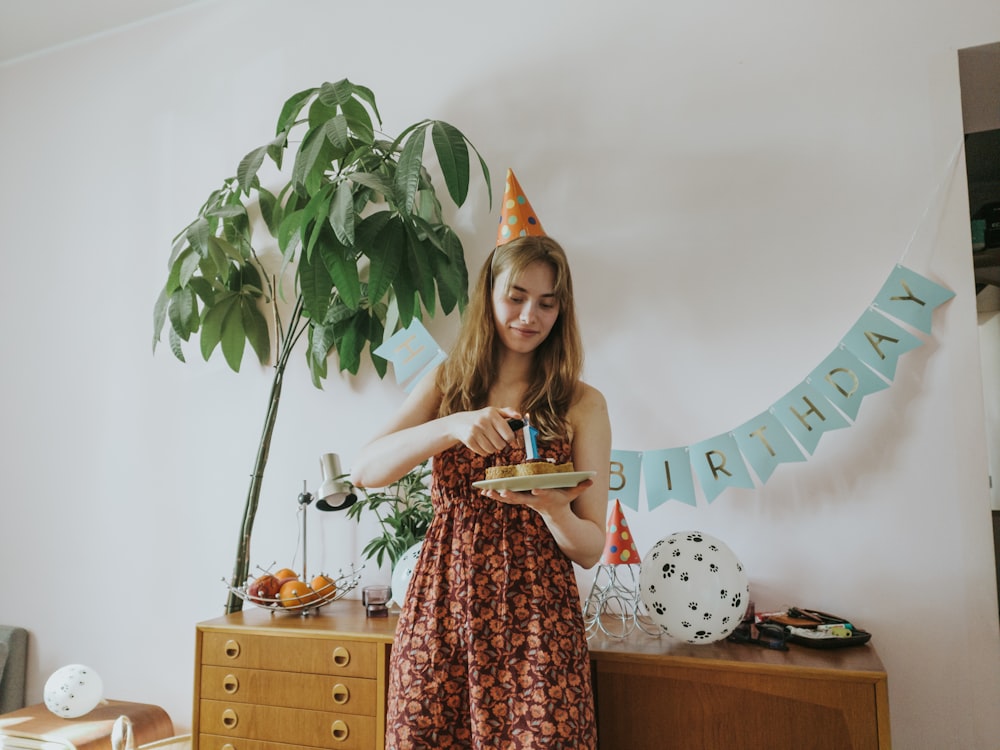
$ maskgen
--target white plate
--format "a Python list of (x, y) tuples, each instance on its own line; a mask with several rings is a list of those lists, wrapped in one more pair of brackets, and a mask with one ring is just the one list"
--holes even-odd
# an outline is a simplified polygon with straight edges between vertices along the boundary
[(473, 483), (473, 487), (485, 490), (529, 491), (535, 489), (553, 489), (571, 487), (575, 486), (581, 482), (596, 475), (596, 471), (581, 471), (579, 472), (569, 472), (553, 473), (516, 477), (512, 477), (478, 481)]

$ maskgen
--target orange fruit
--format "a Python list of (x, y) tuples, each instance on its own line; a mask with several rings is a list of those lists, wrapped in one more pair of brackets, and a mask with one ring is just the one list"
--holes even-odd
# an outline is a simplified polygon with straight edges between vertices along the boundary
[(298, 579), (298, 574), (293, 570), (289, 568), (282, 568), (277, 571), (272, 575), (280, 581), (291, 579)]
[(311, 582), (311, 588), (320, 599), (323, 600), (333, 597), (337, 591), (336, 583), (328, 575), (321, 574), (314, 577)]
[(282, 607), (299, 607), (310, 603), (316, 599), (316, 593), (305, 582), (297, 580), (293, 580), (284, 582), (278, 592), (278, 599)]

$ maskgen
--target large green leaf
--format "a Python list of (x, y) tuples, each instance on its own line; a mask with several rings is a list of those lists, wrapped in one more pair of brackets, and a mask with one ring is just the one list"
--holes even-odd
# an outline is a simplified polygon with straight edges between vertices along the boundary
[(369, 188), (378, 194), (389, 198), (393, 197), (394, 185), (380, 174), (367, 172), (357, 172), (352, 174), (348, 175), (348, 179), (358, 184)]
[(211, 307), (207, 307), (203, 313), (200, 338), (200, 347), (203, 358), (207, 361), (221, 340), (223, 333), (223, 325), (227, 314), (235, 307), (238, 300), (238, 295), (231, 293), (218, 298), (215, 305)]
[(342, 105), (342, 110), (348, 122), (350, 129), (354, 136), (370, 146), (375, 141), (374, 128), (369, 113), (362, 103), (355, 99), (350, 99)]
[(182, 339), (187, 341), (191, 333), (197, 332), (200, 323), (199, 312), (196, 297), (191, 287), (177, 289), (170, 297), (169, 306), (169, 317), (173, 328)]
[(245, 193), (249, 193), (250, 189), (268, 151), (268, 146), (264, 145), (257, 148), (250, 152), (243, 158), (238, 166), (236, 177), (241, 188)]
[(324, 103), (331, 107), (341, 107), (353, 98), (355, 91), (355, 87), (347, 78), (334, 82), (324, 82), (319, 88), (317, 98)]
[(242, 319), (242, 325), (247, 338), (258, 357), (258, 361), (263, 365), (268, 361), (270, 354), (270, 339), (267, 321), (252, 297), (243, 294), (240, 301), (240, 308)]
[(302, 296), (304, 311), (310, 319), (320, 321), (324, 319), (330, 299), (333, 283), (322, 257), (321, 251), (312, 254), (311, 258), (300, 258), (298, 270), (300, 291)]
[(328, 241), (323, 243), (319, 250), (324, 264), (330, 276), (341, 301), (351, 310), (356, 310), (361, 303), (362, 291), (357, 265), (352, 251), (331, 237)]
[(346, 246), (353, 246), (355, 241), (355, 214), (353, 198), (352, 183), (348, 180), (342, 180), (337, 186), (329, 210), (329, 222), (338, 240)]
[(246, 343), (246, 336), (243, 325), (243, 318), (240, 304), (231, 304), (222, 321), (221, 346), (225, 360), (231, 369), (235, 372), (239, 372)]
[(430, 242), (425, 242), (418, 239), (415, 232), (407, 225), (405, 236), (407, 250), (406, 259), (410, 274), (423, 301), (423, 306), (432, 314), (436, 307), (435, 280), (432, 262), (429, 256), (437, 251)]
[(444, 121), (434, 121), (432, 127), (432, 140), (447, 188), (452, 199), (456, 205), (461, 206), (467, 198), (470, 178), (469, 155), (464, 136), (454, 127)]
[(313, 193), (307, 186), (314, 184), (317, 164), (321, 165), (319, 169), (321, 174), (325, 166), (322, 162), (321, 158), (324, 148), (328, 142), (322, 129), (314, 129), (307, 131), (296, 157), (292, 175), (292, 181), (297, 192), (304, 194)]
[(439, 301), (443, 312), (448, 315), (457, 306), (463, 311), (468, 298), (468, 274), (461, 242), (457, 235), (448, 228), (444, 227), (438, 240), (439, 246), (444, 247), (446, 252), (432, 253), (430, 257), (437, 283)]
[(421, 171), (426, 129), (415, 129), (409, 136), (403, 146), (396, 169), (395, 181), (400, 207), (406, 214), (412, 211), (415, 194), (420, 183)]
[(391, 285), (397, 282), (406, 254), (406, 246), (405, 231), (398, 217), (394, 217), (382, 224), (380, 231), (370, 238), (370, 243), (363, 250), (370, 260), (368, 288), (369, 298), (372, 304), (377, 303), (388, 291)]
[(284, 133), (291, 129), (303, 107), (316, 92), (317, 88), (309, 88), (293, 95), (287, 99), (283, 106), (279, 116), (275, 132), (278, 135)]

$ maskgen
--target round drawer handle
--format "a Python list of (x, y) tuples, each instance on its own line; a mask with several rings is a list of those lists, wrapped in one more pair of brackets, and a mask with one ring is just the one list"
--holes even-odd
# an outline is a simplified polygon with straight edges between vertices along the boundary
[(236, 693), (239, 689), (239, 680), (235, 675), (227, 674), (223, 679), (223, 691), (231, 695)]
[(239, 642), (231, 639), (225, 643), (224, 650), (225, 657), (233, 659), (236, 658), (240, 655), (241, 648)]
[(348, 665), (351, 659), (350, 651), (342, 646), (338, 646), (333, 651), (333, 656), (332, 656), (334, 664), (340, 667), (344, 667)]
[(226, 708), (222, 714), (222, 724), (228, 729), (232, 729), (236, 727), (239, 721), (237, 713), (232, 708)]
[(222, 746), (222, 750), (236, 750), (235, 746), (230, 743), (226, 743)]
[(331, 724), (331, 732), (332, 738), (336, 741), (341, 742), (349, 738), (349, 728), (345, 721), (337, 719)]
[(332, 687), (332, 698), (335, 703), (342, 705), (347, 703), (350, 699), (350, 692), (348, 687), (342, 683), (338, 683)]

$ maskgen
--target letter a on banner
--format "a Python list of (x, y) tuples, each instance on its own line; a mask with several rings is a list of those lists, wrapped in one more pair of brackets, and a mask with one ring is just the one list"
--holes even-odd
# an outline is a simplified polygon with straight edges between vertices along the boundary
[(611, 457), (609, 491), (609, 502), (616, 498), (633, 510), (639, 510), (639, 482), (641, 475), (641, 467), (642, 453), (635, 451), (611, 450)]
[(741, 455), (735, 439), (730, 432), (690, 446), (690, 454), (691, 464), (697, 476), (708, 501), (712, 502), (726, 487), (736, 487), (753, 488), (754, 484)]
[(878, 294), (873, 304), (880, 311), (906, 323), (930, 335), (932, 328), (932, 314), (934, 309), (955, 296), (955, 293), (898, 264)]
[(688, 447), (648, 451), (643, 452), (642, 467), (646, 491), (648, 509), (652, 510), (671, 499), (675, 499), (692, 506), (696, 506), (696, 501)]
[(446, 356), (418, 319), (413, 319), (410, 326), (395, 333), (378, 347), (373, 353), (392, 362), (397, 382), (404, 386), (404, 390), (409, 392), (426, 372), (444, 360)]
[(899, 356), (922, 345), (922, 340), (906, 331), (881, 314), (869, 308), (843, 339), (844, 346), (859, 359), (890, 381), (894, 379)]

